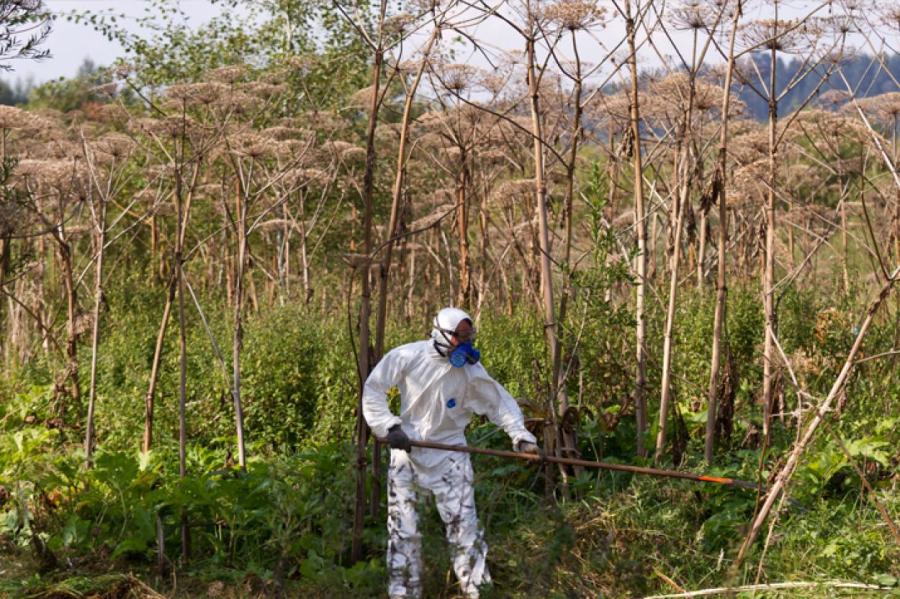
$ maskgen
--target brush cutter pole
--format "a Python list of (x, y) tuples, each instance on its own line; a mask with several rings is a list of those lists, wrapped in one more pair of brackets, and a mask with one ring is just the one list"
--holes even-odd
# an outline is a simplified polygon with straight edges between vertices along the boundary
[[(705, 482), (747, 489), (755, 491), (759, 489), (758, 485), (752, 482), (729, 478), (695, 474), (693, 473), (595, 461), (572, 458), (557, 457), (503, 450), (496, 450), (423, 441), (410, 440), (412, 446), (424, 448), (518, 459), (536, 462), (545, 462), (590, 468), (601, 469), (662, 477), (683, 479), (698, 482)], [(387, 443), (386, 439), (381, 439), (381, 443)]]

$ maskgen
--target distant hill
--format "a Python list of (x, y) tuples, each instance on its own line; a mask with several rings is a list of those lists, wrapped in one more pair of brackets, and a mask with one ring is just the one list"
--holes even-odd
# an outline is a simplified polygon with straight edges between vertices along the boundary
[[(865, 97), (900, 91), (895, 81), (900, 80), (900, 53), (885, 57), (883, 61), (893, 78), (885, 70), (877, 59), (869, 55), (860, 55), (842, 62), (842, 70), (850, 85), (854, 88), (856, 97)], [(813, 71), (805, 77), (780, 101), (779, 114), (786, 114), (798, 107), (817, 86), (821, 75)], [(749, 114), (758, 121), (767, 119), (768, 108), (766, 102), (747, 86), (739, 86), (739, 97), (746, 104)], [(783, 90), (801, 68), (803, 63), (801, 58), (794, 58), (787, 62), (779, 59), (776, 64), (776, 80), (778, 89)], [(757, 53), (752, 56), (763, 76), (768, 80), (770, 60), (767, 54)], [(833, 74), (819, 91), (820, 95), (830, 89), (847, 91), (839, 75)], [(824, 73), (826, 67), (822, 66), (819, 73)]]
[(4, 80), (0, 79), (0, 105), (15, 105), (27, 103), (28, 98), (28, 94), (33, 86), (33, 82), (29, 80), (23, 81), (19, 78), (15, 84), (11, 84)]
[[(842, 68), (845, 75), (856, 91), (856, 97), (865, 97), (900, 91), (895, 81), (900, 81), (900, 53), (884, 57), (884, 62), (893, 77), (886, 73), (880, 62), (870, 55), (860, 55), (844, 61)], [(781, 101), (778, 112), (783, 115), (789, 113), (799, 106), (819, 82), (819, 75), (815, 71), (803, 78)], [(18, 80), (12, 85), (0, 78), (0, 104), (14, 105), (27, 103), (30, 90), (35, 86), (32, 80)], [(761, 121), (767, 118), (767, 103), (748, 87), (736, 83), (739, 98), (744, 102), (751, 117)], [(803, 64), (801, 58), (794, 58), (786, 62), (780, 58), (776, 63), (778, 90), (783, 90)], [(769, 68), (769, 56), (764, 53), (756, 53), (748, 60), (754, 60), (762, 76), (768, 80)], [(839, 76), (833, 74), (819, 91), (819, 95), (831, 89), (845, 91), (845, 87)], [(608, 93), (615, 93), (619, 84), (609, 84), (603, 89)], [(92, 62), (87, 68), (83, 65), (79, 72), (79, 76), (92, 72)]]

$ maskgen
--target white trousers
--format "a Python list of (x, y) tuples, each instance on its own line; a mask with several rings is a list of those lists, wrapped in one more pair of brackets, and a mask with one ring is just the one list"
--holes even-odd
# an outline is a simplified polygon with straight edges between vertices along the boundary
[(422, 561), (421, 538), (418, 528), (418, 500), (421, 492), (430, 492), (434, 495), (437, 508), (446, 528), (446, 534), (452, 554), (453, 566), (463, 594), (472, 599), (477, 599), (479, 586), (491, 581), (486, 565), (487, 546), (478, 519), (474, 500), (473, 471), (468, 454), (453, 455), (447, 459), (440, 472), (434, 475), (424, 476), (417, 472), (406, 451), (392, 449), (388, 478), (388, 540), (387, 561), (390, 598), (419, 599), (422, 595)]

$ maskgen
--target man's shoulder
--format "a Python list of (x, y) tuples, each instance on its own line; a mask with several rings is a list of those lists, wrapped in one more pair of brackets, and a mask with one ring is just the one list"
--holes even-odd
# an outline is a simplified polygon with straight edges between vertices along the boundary
[(467, 366), (466, 370), (471, 380), (487, 380), (494, 381), (493, 377), (489, 373), (480, 361), (478, 363)]
[(415, 358), (425, 354), (430, 350), (431, 342), (430, 340), (422, 340), (408, 343), (396, 347), (389, 351), (386, 357), (390, 356), (396, 359), (406, 359)]

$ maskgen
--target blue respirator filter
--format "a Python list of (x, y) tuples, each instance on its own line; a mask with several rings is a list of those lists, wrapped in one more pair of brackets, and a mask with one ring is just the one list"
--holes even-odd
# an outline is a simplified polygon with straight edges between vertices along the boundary
[(464, 367), (467, 363), (474, 364), (480, 360), (480, 352), (476, 349), (474, 347), (471, 342), (467, 342), (454, 347), (449, 356), (449, 360), (452, 366), (459, 368)]

